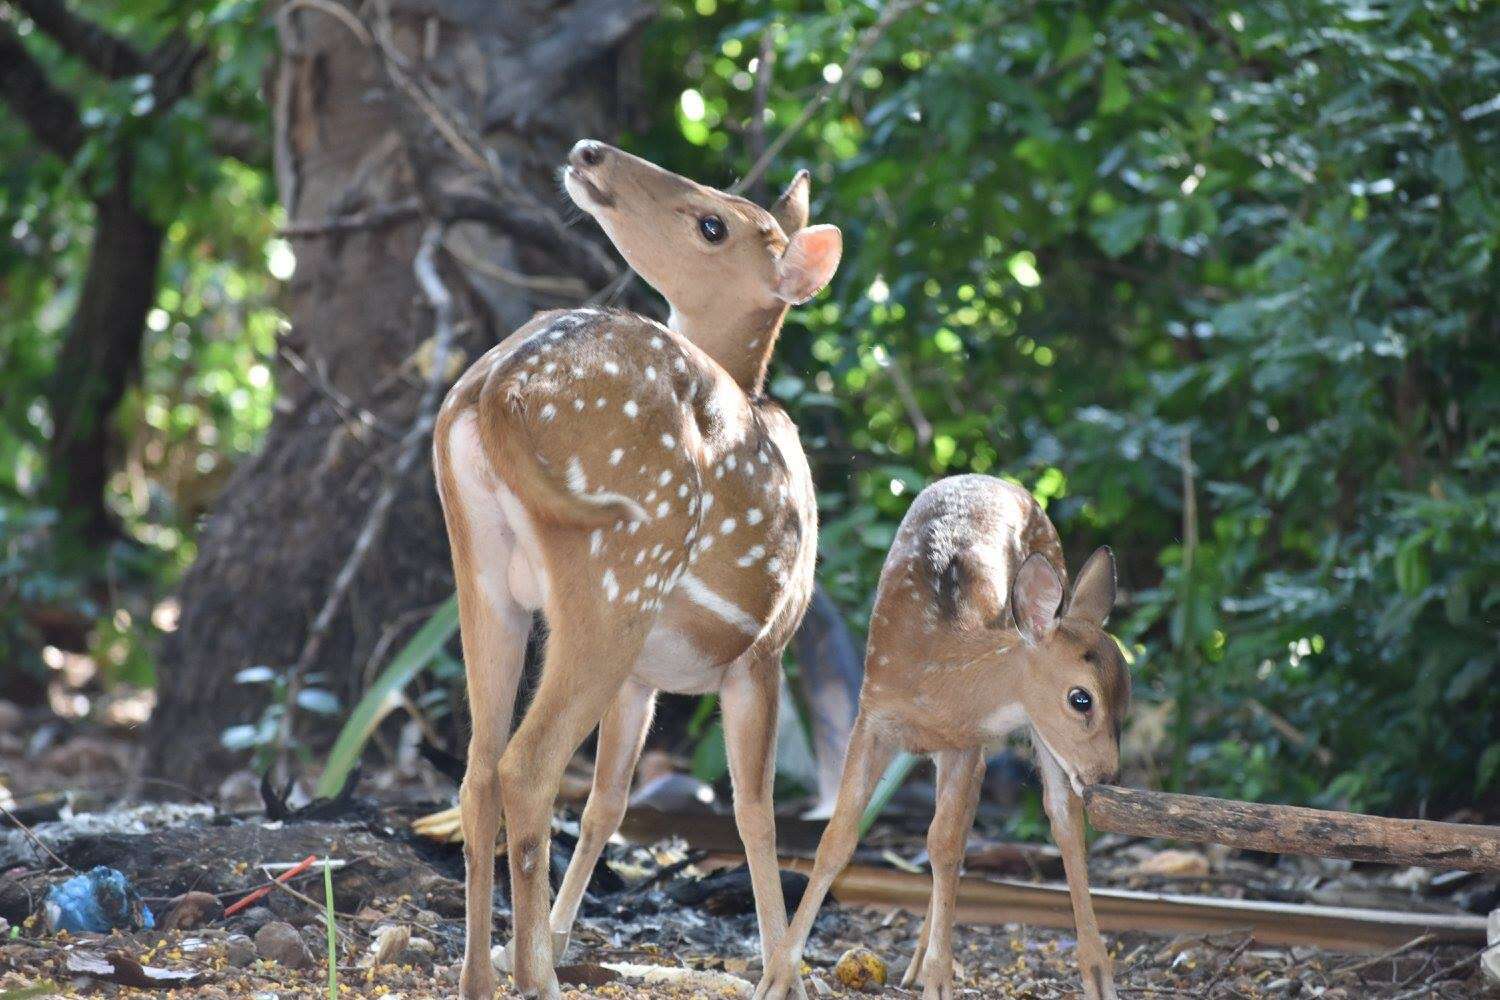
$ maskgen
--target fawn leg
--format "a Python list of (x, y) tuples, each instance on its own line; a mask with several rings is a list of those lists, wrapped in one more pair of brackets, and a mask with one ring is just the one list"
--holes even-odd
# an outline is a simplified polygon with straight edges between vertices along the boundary
[(848, 863), (858, 842), (860, 819), (879, 780), (893, 755), (893, 749), (878, 740), (866, 718), (862, 713), (856, 720), (852, 731), (835, 808), (818, 848), (812, 872), (801, 902), (790, 926), (765, 965), (763, 977), (754, 994), (756, 1000), (781, 1000), (795, 987), (801, 987), (798, 971), (806, 941), (822, 903), (835, 879)]
[(592, 788), (580, 824), (580, 838), (552, 909), (550, 921), (555, 959), (560, 959), (566, 949), (571, 929), (590, 877), (605, 845), (618, 829), (627, 807), (633, 774), (650, 724), (656, 695), (655, 690), (634, 680), (627, 680), (600, 723)]
[(925, 944), (920, 955), (914, 955), (912, 965), (920, 971), (924, 984), (924, 1000), (951, 1000), (953, 993), (952, 935), (959, 875), (968, 836), (973, 823), (984, 772), (984, 756), (981, 748), (962, 751), (943, 751), (936, 754), (937, 772), (937, 807), (928, 835), (928, 851), (933, 877), (933, 886), (927, 921), (924, 928)]
[(1112, 962), (1099, 931), (1091, 899), (1088, 881), (1083, 802), (1074, 791), (1063, 767), (1045, 747), (1038, 745), (1037, 758), (1043, 779), (1044, 805), (1050, 821), (1054, 839), (1061, 853), (1073, 908), (1077, 935), (1077, 952), (1086, 1000), (1117, 1000), (1112, 971)]

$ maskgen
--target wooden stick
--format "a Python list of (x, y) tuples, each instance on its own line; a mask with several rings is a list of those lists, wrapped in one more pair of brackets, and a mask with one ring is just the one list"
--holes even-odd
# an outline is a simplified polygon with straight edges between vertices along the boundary
[[(1262, 945), (1306, 945), (1353, 953), (1377, 952), (1400, 945), (1419, 935), (1431, 935), (1432, 942), (1483, 944), (1486, 918), (1465, 914), (1445, 914), (1178, 895), (1095, 887), (1091, 893), (1100, 927), (1111, 932), (1140, 931), (1157, 934), (1253, 933), (1255, 942)], [(1018, 922), (1033, 926), (1073, 929), (1074, 917), (1067, 888), (1057, 885), (964, 876), (960, 881), (956, 909), (959, 923), (992, 925)], [(927, 909), (932, 877), (854, 862), (836, 880), (831, 893), (842, 904), (906, 910), (919, 915)], [(706, 870), (744, 863), (741, 854), (711, 854), (698, 864)], [(782, 857), (781, 868), (806, 874), (812, 867), (807, 859)]]
[(1100, 830), (1122, 834), (1224, 844), (1232, 847), (1276, 853), (1291, 853), (1359, 861), (1500, 873), (1500, 827), (1390, 818), (1289, 806), (1248, 803), (1205, 797), (1096, 785), (1085, 790), (1085, 804), (1090, 821)]

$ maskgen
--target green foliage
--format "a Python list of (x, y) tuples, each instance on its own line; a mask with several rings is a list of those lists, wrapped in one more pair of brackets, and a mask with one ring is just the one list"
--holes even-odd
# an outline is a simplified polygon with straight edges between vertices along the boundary
[[(127, 666), (100, 661), (110, 680), (150, 682), (151, 602), (193, 557), (192, 525), (239, 457), (252, 450), (269, 421), (275, 391), (269, 366), (280, 319), (274, 304), (275, 282), (267, 267), (279, 211), (266, 163), (245, 164), (216, 152), (210, 142), (210, 123), (231, 123), (269, 132), (260, 81), (274, 49), (274, 32), (259, 3), (245, 0), (130, 0), (120, 3), (75, 2), (70, 8), (146, 53), (173, 35), (206, 51), (191, 93), (166, 110), (157, 107), (148, 76), (107, 79), (62, 49), (7, 6), (0, 13), (48, 75), (77, 105), (87, 141), (71, 163), (58, 159), (7, 109), (0, 105), (0, 276), (6, 306), (0, 310), (0, 585), (0, 659), (37, 671), (42, 635), (28, 611), (48, 617), (98, 621), (93, 647), (125, 643)], [(46, 394), (81, 288), (93, 234), (92, 197), (109, 187), (122, 149), (132, 157), (132, 198), (167, 230), (159, 283), (143, 346), (142, 370), (114, 417), (118, 453), (108, 501), (125, 531), (104, 559), (66, 534), (45, 493), (47, 443), (55, 423)]]
[(352, 711), (337, 737), (317, 786), (315, 796), (330, 798), (338, 794), (360, 757), (367, 742), (381, 722), (396, 705), (398, 697), (417, 674), (435, 662), (446, 645), (458, 632), (458, 601), (456, 595), (443, 603), (392, 658)]
[[(847, 609), (866, 609), (892, 529), (915, 490), (935, 476), (968, 470), (1013, 475), (1043, 500), (1075, 557), (1102, 541), (1117, 547), (1130, 600), (1115, 624), (1136, 654), (1139, 700), (1173, 702), (1187, 743), (1174, 783), (1207, 792), (1389, 809), (1453, 806), (1494, 785), (1500, 768), (1494, 721), (1500, 714), (1493, 622), (1500, 599), (1497, 471), (1500, 143), (1500, 9), (1467, 1), (1266, 3), (1237, 10), (1133, 3), (1028, 5), (939, 0), (902, 19), (786, 151), (774, 174), (808, 165), (815, 172), (815, 217), (843, 227), (847, 253), (832, 293), (793, 315), (771, 386), (795, 413), (819, 476), (824, 582)], [(792, 122), (878, 11), (859, 2), (700, 3), (668, 9), (651, 37), (659, 122), (633, 148), (699, 178), (725, 184), (747, 168), (755, 57), (770, 22), (777, 52), (766, 133)], [(1202, 533), (1191, 577), (1182, 570), (1182, 437), (1189, 438)]]

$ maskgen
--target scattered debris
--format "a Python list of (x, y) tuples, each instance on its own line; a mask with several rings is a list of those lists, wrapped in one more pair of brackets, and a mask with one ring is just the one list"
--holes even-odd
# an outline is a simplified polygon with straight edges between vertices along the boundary
[(1147, 876), (1163, 876), (1176, 877), (1207, 876), (1211, 870), (1207, 857), (1198, 851), (1171, 849), (1166, 849), (1155, 853), (1140, 863), (1135, 870), (1135, 874)]
[(103, 866), (98, 866), (84, 874), (78, 875), (52, 888), (47, 894), (44, 906), (47, 924), (54, 931), (105, 933), (118, 929), (130, 930), (154, 927), (155, 921), (150, 909), (143, 904), (138, 893), (121, 871)]
[(845, 987), (865, 992), (871, 992), (887, 983), (888, 969), (884, 960), (868, 948), (857, 947), (846, 950), (835, 965), (834, 974), (838, 982)]
[(106, 955), (83, 952), (72, 952), (67, 957), (65, 968), (69, 975), (107, 981), (125, 986), (148, 989), (171, 989), (196, 985), (207, 978), (204, 974), (171, 970), (144, 965), (122, 952), (112, 952)]
[(220, 919), (224, 916), (225, 911), (217, 897), (209, 893), (198, 891), (192, 891), (180, 895), (173, 900), (162, 923), (163, 930), (188, 930), (200, 927)]

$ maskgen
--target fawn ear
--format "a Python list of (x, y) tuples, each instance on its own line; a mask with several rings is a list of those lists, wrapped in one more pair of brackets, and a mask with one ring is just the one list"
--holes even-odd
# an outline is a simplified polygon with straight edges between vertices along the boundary
[(1049, 560), (1040, 553), (1033, 553), (1022, 564), (1012, 584), (1010, 602), (1015, 623), (1024, 642), (1033, 645), (1039, 642), (1055, 619), (1063, 597), (1063, 582)]
[(1079, 572), (1068, 607), (1067, 615), (1080, 618), (1102, 627), (1112, 611), (1116, 597), (1116, 565), (1111, 549), (1107, 546), (1101, 546), (1089, 558)]
[(841, 231), (836, 226), (824, 224), (801, 229), (792, 235), (785, 251), (777, 263), (774, 292), (781, 300), (795, 305), (808, 301), (827, 285), (838, 266), (842, 249)]
[(770, 208), (770, 212), (787, 236), (791, 236), (807, 225), (809, 215), (810, 175), (807, 169), (800, 169), (782, 194)]

